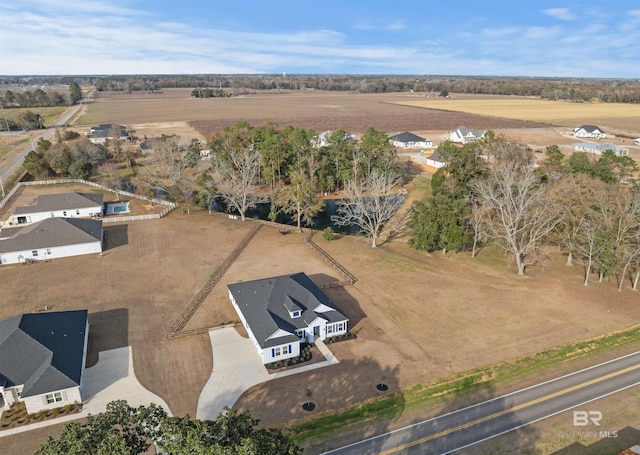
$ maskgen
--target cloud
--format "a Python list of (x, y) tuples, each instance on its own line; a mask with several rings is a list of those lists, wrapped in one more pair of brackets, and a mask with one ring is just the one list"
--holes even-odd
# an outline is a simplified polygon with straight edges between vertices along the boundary
[(388, 24), (379, 25), (375, 25), (365, 21), (355, 23), (352, 28), (358, 30), (369, 30), (398, 31), (403, 30), (407, 28), (407, 26), (404, 22), (398, 21), (393, 22)]
[(541, 12), (552, 17), (559, 20), (568, 21), (576, 20), (576, 16), (567, 8), (549, 8), (551, 9), (546, 9)]

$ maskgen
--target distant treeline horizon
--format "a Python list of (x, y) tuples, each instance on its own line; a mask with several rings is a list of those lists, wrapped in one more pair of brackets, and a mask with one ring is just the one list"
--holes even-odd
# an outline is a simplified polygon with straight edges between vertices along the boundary
[(158, 91), (164, 88), (188, 88), (224, 90), (227, 96), (261, 90), (295, 90), (346, 91), (366, 93), (386, 93), (409, 92), (442, 95), (450, 93), (532, 96), (537, 96), (544, 99), (577, 102), (640, 103), (640, 79), (602, 78), (479, 76), (383, 75), (312, 75), (284, 74), (225, 75), (110, 75), (54, 76), (0, 76), (0, 93), (22, 87), (68, 84), (75, 82), (83, 86), (92, 86), (99, 91), (122, 91), (126, 92), (143, 91)]

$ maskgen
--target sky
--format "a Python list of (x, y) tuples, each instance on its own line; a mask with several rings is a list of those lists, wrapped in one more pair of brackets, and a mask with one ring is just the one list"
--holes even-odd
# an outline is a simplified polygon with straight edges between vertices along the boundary
[(0, 75), (175, 74), (395, 74), (640, 78), (640, 2), (633, 0), (594, 1), (500, 0), (226, 0), (20, 0), (2, 2), (0, 9)]

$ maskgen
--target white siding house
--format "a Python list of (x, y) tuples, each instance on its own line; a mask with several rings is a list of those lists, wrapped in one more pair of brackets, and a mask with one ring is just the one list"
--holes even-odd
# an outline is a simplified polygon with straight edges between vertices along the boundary
[(12, 227), (4, 228), (0, 231), (0, 264), (9, 264), (22, 263), (40, 260), (47, 260), (65, 257), (97, 253), (102, 253), (103, 228), (101, 220), (50, 218), (39, 222)]
[(103, 194), (79, 193), (57, 193), (59, 194), (41, 195), (29, 203), (28, 205), (16, 208), (10, 220), (10, 224), (23, 224), (35, 222), (50, 218), (87, 218), (99, 216), (103, 213)]
[(596, 143), (584, 142), (582, 143), (578, 143), (574, 145), (575, 151), (584, 152), (599, 155), (606, 151), (611, 151), (617, 156), (628, 156), (628, 149), (624, 147), (608, 142), (604, 143)]
[(433, 147), (433, 142), (429, 139), (423, 138), (412, 133), (408, 132), (404, 132), (391, 136), (389, 139), (392, 144), (397, 147), (402, 148), (428, 148)]
[(598, 127), (594, 125), (584, 125), (573, 129), (573, 136), (581, 138), (606, 138), (606, 134), (603, 130)]
[(114, 139), (113, 131), (115, 131), (117, 136), (117, 140), (124, 141), (129, 139), (129, 135), (126, 127), (120, 125), (110, 124), (101, 124), (95, 127), (91, 127), (90, 133), (87, 133), (87, 137), (89, 141), (95, 144), (104, 144), (109, 140)]
[(437, 168), (438, 169), (443, 167), (446, 165), (446, 161), (439, 155), (437, 150), (427, 158), (426, 159), (426, 164), (431, 167)]
[(480, 130), (468, 128), (464, 126), (461, 126), (450, 132), (450, 139), (452, 142), (465, 144), (471, 142), (481, 139), (486, 134), (486, 130)]
[(322, 339), (347, 333), (349, 321), (304, 273), (296, 274), (238, 283), (228, 285), (230, 300), (264, 364), (300, 356), (300, 342), (312, 342), (318, 338)]
[(82, 391), (88, 339), (88, 326), (87, 310), (60, 312), (27, 314), (0, 321), (0, 408), (8, 409), (12, 404), (24, 401), (28, 414), (76, 403), (82, 403)]

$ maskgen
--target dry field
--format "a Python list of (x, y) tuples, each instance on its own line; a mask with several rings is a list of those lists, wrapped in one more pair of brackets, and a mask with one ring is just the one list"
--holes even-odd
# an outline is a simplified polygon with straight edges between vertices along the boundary
[[(150, 125), (185, 121), (201, 134), (207, 136), (239, 121), (247, 121), (256, 127), (272, 120), (282, 126), (289, 125), (321, 131), (340, 128), (360, 135), (370, 126), (393, 134), (404, 131), (415, 131), (450, 130), (462, 124), (471, 127), (492, 129), (541, 127), (547, 124), (457, 112), (418, 109), (399, 104), (422, 99), (419, 95), (404, 93), (380, 94), (366, 94), (331, 92), (302, 92), (264, 93), (225, 98), (196, 99), (190, 96), (191, 89), (165, 89), (162, 93), (148, 94), (114, 92), (99, 93), (79, 119), (78, 124), (88, 126), (99, 123), (118, 123), (131, 126), (137, 130), (142, 124), (146, 124), (147, 132)], [(175, 132), (163, 124), (154, 134)]]
[(495, 97), (487, 96), (479, 98), (471, 98), (455, 95), (450, 99), (427, 99), (403, 101), (401, 104), (430, 110), (437, 109), (479, 115), (488, 115), (497, 117), (536, 122), (543, 122), (571, 128), (584, 124), (595, 124), (613, 132), (618, 131), (640, 135), (640, 105), (632, 104), (606, 103), (572, 103), (552, 101), (523, 97)]

